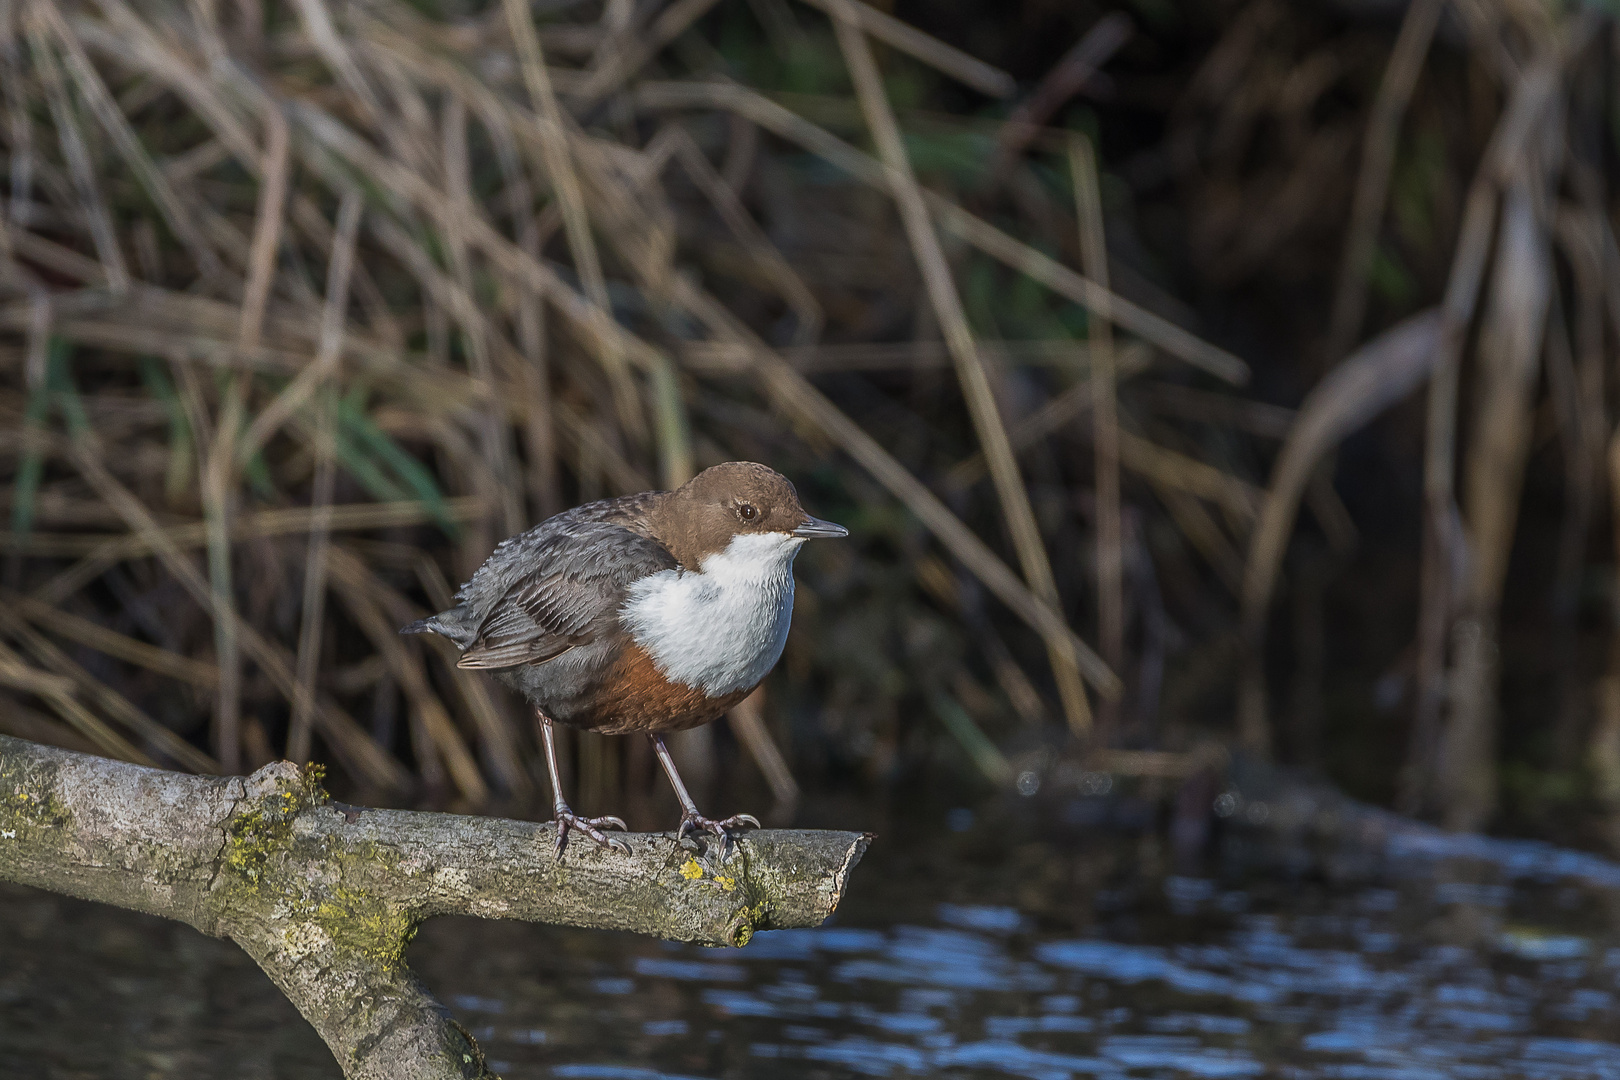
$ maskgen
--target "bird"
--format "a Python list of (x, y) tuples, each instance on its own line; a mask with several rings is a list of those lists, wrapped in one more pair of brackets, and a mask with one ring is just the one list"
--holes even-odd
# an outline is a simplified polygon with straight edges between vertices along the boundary
[(460, 650), (458, 668), (485, 671), (522, 695), (536, 715), (552, 784), (557, 858), (562, 856), (571, 829), (606, 847), (628, 852), (628, 845), (603, 830), (627, 828), (622, 818), (578, 816), (563, 797), (555, 746), (555, 724), (606, 734), (645, 734), (682, 804), (678, 840), (698, 831), (714, 834), (724, 849), (744, 826), (760, 827), (753, 815), (740, 814), (717, 821), (701, 815), (682, 781), (662, 736), (712, 722), (752, 692), (778, 662), (788, 636), (794, 592), (792, 563), (807, 539), (848, 537), (847, 528), (807, 514), (791, 481), (766, 465), (736, 460), (707, 468), (679, 487), (595, 501), (567, 510), (500, 544), (455, 595), (455, 607), (404, 626), (401, 632), (441, 634)]

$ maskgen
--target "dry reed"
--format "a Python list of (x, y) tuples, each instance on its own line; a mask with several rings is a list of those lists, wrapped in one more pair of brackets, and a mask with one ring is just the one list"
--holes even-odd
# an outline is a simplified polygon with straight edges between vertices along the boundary
[[(1277, 11), (1258, 0), (1238, 13), (1177, 106), (1164, 160), (1206, 159), (1215, 195), (1188, 244), (1212, 280), (1243, 281), (1305, 229), (1324, 190), (1351, 204), (1324, 356), (1349, 355), (1297, 412), (1234, 396), (1250, 367), (1168, 315), (1176, 305), (1117, 270), (1105, 173), (1081, 135), (1050, 126), (1069, 100), (1107, 87), (1101, 69), (1136, 33), (1123, 15), (1101, 19), (1027, 95), (1008, 74), (856, 0), (820, 0), (751, 28), (758, 46), (814, 54), (837, 95), (744, 86), (711, 43), (713, 26), (753, 16), (713, 0), (563, 6), (541, 18), (522, 0), (437, 19), (400, 0), (311, 0), (226, 6), (157, 0), (0, 0), (0, 142), (6, 161), (0, 254), (0, 465), (10, 477), (0, 683), (55, 715), (23, 710), (17, 724), (133, 760), (239, 771), (270, 752), (330, 758), (357, 790), (476, 804), (534, 790), (536, 744), (522, 708), (395, 627), (435, 608), (502, 536), (576, 501), (680, 481), (725, 457), (763, 457), (796, 476), (814, 506), (855, 526), (852, 550), (808, 555), (802, 621), (766, 707), (753, 698), (731, 720), (736, 742), (783, 805), (798, 797), (792, 768), (851, 757), (881, 776), (922, 729), (954, 739), (978, 773), (1003, 784), (1022, 768), (1019, 747), (1058, 741), (1056, 717), (1122, 763), (1159, 740), (1170, 701), (1180, 745), (1244, 640), (1238, 735), (1256, 753), (1272, 748), (1262, 641), (1302, 500), (1339, 549), (1355, 532), (1323, 469), (1341, 439), (1426, 381), (1430, 388), (1416, 706), (1403, 799), (1466, 826), (1491, 812), (1498, 616), (1546, 346), (1582, 500), (1565, 522), (1562, 581), (1573, 580), (1603, 496), (1605, 318), (1620, 326), (1619, 259), (1601, 195), (1569, 165), (1574, 201), (1558, 195), (1575, 107), (1565, 91), (1592, 60), (1594, 16), (1531, 20), (1516, 6), (1467, 22), (1475, 57), (1494, 65), (1508, 98), (1468, 198), (1445, 299), (1356, 348), (1407, 117), (1420, 107), (1441, 4), (1413, 3), (1367, 114), (1297, 138), (1281, 171), (1237, 185), (1249, 126), (1229, 98)], [(1005, 120), (920, 112), (896, 100), (894, 68), (930, 86), (949, 80), (1005, 110)], [(1343, 67), (1321, 63), (1255, 93), (1297, 133)], [(1161, 578), (1211, 631), (1187, 647), (1176, 694), (1159, 685), (1173, 640)], [(645, 765), (579, 740), (577, 771), (599, 794)], [(972, 164), (926, 164), (929, 140), (972, 145)], [(1556, 247), (1573, 268), (1573, 298), (1551, 270)], [(1334, 186), (1360, 142), (1359, 179)], [(1093, 732), (1091, 695), (1115, 703)]]

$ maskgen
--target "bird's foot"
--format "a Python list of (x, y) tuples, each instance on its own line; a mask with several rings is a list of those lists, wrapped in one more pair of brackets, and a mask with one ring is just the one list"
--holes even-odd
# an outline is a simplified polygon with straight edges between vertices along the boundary
[(735, 839), (734, 833), (742, 830), (745, 826), (757, 829), (761, 827), (757, 818), (747, 814), (739, 814), (717, 821), (705, 817), (697, 813), (686, 813), (683, 817), (677, 836), (677, 840), (683, 840), (690, 833), (704, 831), (712, 834), (720, 839), (722, 846), (722, 857)]
[(577, 815), (565, 806), (556, 810), (554, 817), (557, 828), (555, 855), (560, 859), (566, 845), (570, 829), (575, 829), (592, 839), (599, 845), (619, 851), (626, 855), (630, 854), (629, 845), (622, 839), (608, 835), (601, 830), (610, 827), (627, 832), (627, 825), (622, 819), (612, 816), (590, 818)]

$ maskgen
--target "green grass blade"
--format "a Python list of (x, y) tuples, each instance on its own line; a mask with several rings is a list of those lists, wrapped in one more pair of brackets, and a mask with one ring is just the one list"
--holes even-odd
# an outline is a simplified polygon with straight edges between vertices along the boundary
[(339, 405), (339, 420), (340, 444), (345, 436), (351, 440), (357, 452), (367, 452), (387, 466), (409, 492), (398, 497), (415, 498), (427, 505), (429, 511), (445, 533), (454, 540), (460, 531), (451, 518), (446, 500), (431, 472), (377, 426), (361, 408), (361, 390), (344, 396)]
[(165, 494), (171, 503), (181, 499), (193, 485), (196, 461), (194, 440), (190, 423), (177, 391), (160, 361), (154, 357), (142, 356), (138, 363), (143, 383), (154, 398), (163, 404), (169, 420), (169, 457), (165, 475)]

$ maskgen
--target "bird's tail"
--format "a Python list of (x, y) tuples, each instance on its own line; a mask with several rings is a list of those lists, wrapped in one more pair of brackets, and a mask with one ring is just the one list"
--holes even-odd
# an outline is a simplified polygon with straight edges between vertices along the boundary
[(401, 628), (400, 634), (411, 634), (434, 633), (449, 639), (460, 649), (465, 649), (476, 635), (475, 624), (470, 626), (466, 620), (467, 613), (463, 607), (457, 607), (413, 622)]

